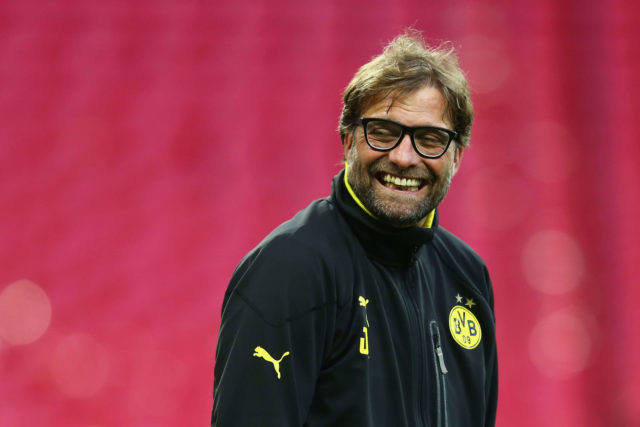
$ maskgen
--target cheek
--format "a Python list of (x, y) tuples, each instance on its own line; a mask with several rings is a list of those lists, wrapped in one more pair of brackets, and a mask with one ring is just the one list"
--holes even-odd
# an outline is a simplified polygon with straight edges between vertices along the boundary
[(346, 152), (346, 158), (349, 164), (353, 164), (357, 161), (358, 157), (357, 149), (356, 148), (355, 144), (353, 144)]
[(441, 177), (447, 174), (451, 169), (455, 174), (455, 167), (452, 155), (445, 155), (439, 159), (431, 160), (424, 160), (425, 165), (433, 172), (436, 176)]
[(349, 163), (353, 163), (357, 162), (362, 165), (368, 165), (370, 162), (368, 158), (370, 155), (370, 151), (364, 140), (356, 139), (355, 140), (348, 152), (347, 158)]

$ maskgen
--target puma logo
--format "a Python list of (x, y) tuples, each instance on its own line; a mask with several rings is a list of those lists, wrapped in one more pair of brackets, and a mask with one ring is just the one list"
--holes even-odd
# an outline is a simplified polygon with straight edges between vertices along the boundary
[(364, 298), (365, 297), (359, 296), (359, 300), (360, 306), (362, 306), (366, 308), (366, 306), (369, 302), (369, 300)]
[(254, 351), (253, 356), (257, 357), (262, 358), (266, 361), (272, 363), (276, 372), (278, 380), (281, 378), (280, 370), (279, 367), (280, 367), (280, 363), (284, 358), (290, 354), (288, 351), (282, 354), (281, 358), (279, 360), (275, 360), (266, 350), (259, 346), (257, 346)]

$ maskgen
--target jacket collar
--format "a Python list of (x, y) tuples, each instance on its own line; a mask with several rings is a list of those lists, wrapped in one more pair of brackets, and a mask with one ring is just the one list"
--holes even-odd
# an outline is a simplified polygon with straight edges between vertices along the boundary
[(358, 238), (370, 258), (386, 265), (404, 267), (411, 265), (415, 260), (415, 254), (422, 246), (432, 240), (438, 224), (438, 215), (436, 211), (431, 228), (418, 227), (396, 228), (374, 218), (363, 209), (349, 193), (344, 183), (344, 169), (333, 178), (331, 198), (336, 204)]

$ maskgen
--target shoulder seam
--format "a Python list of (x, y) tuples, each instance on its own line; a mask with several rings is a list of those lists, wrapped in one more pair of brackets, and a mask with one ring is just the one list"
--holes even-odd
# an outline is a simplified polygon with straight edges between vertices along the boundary
[(313, 306), (306, 310), (302, 312), (288, 317), (279, 322), (275, 322), (268, 320), (254, 304), (252, 304), (250, 300), (237, 289), (232, 292), (237, 295), (251, 310), (267, 324), (273, 327), (279, 327), (285, 324), (307, 315), (315, 311), (331, 305), (333, 304), (338, 305), (338, 301), (332, 301), (326, 302)]

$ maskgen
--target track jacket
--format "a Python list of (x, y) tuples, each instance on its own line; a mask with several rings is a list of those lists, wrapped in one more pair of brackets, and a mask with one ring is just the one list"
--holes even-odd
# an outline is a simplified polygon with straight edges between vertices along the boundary
[(277, 228), (240, 262), (233, 275), (224, 298), (216, 356), (212, 426), (222, 427), (357, 426), (433, 426), (437, 427), (494, 426), (497, 398), (497, 367), (492, 287), (485, 265), (478, 255), (460, 240), (437, 224), (437, 212), (432, 228), (392, 228), (376, 220), (363, 211), (347, 191), (343, 171), (334, 178), (331, 196), (317, 201)]

